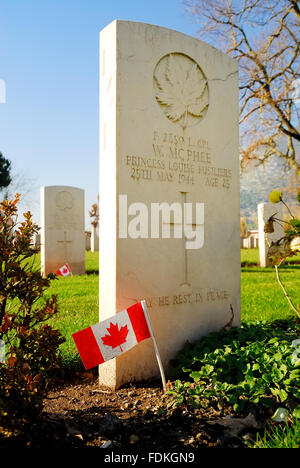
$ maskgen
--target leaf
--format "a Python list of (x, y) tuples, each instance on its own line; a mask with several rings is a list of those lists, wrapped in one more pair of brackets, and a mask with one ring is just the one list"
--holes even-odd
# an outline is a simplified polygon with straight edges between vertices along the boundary
[(214, 370), (214, 366), (207, 364), (206, 365), (202, 367), (201, 371), (201, 375), (204, 377), (210, 375)]
[(176, 391), (179, 392), (183, 389), (183, 385), (181, 381), (177, 379), (175, 382), (174, 386)]
[(294, 227), (299, 228), (300, 226), (300, 220), (296, 219), (292, 219), (288, 222)]
[(289, 414), (287, 409), (285, 408), (280, 408), (282, 407), (278, 408), (277, 409), (273, 415), (271, 419), (275, 422), (286, 422)]
[(197, 381), (198, 379), (199, 381), (201, 377), (201, 373), (196, 371), (192, 372), (191, 371), (190, 377)]
[(206, 96), (208, 87), (207, 81), (202, 74), (198, 65), (194, 62), (187, 67), (183, 67), (174, 54), (170, 54), (167, 60), (166, 71), (164, 76), (155, 79), (158, 89), (156, 96), (157, 101), (163, 106), (165, 106), (164, 112), (168, 118), (176, 122), (184, 118), (184, 123), (186, 123), (187, 114), (197, 117), (201, 117), (203, 113), (208, 107), (208, 101)]
[(299, 405), (294, 409), (293, 413), (292, 413), (295, 418), (300, 419), (300, 405)]
[(283, 389), (281, 389), (279, 395), (281, 402), (282, 402), (286, 401), (288, 397), (288, 393)]
[(106, 328), (109, 333), (110, 334), (107, 334), (103, 337), (101, 337), (103, 344), (109, 346), (113, 349), (119, 346), (121, 351), (123, 351), (121, 347), (122, 344), (126, 342), (126, 339), (129, 332), (127, 325), (123, 326), (119, 329), (118, 323), (114, 325), (111, 321), (110, 323), (110, 327)]
[(167, 82), (165, 82), (161, 91), (157, 93), (156, 97), (159, 102), (163, 105), (168, 106), (165, 112), (167, 116), (172, 120), (177, 121), (181, 119), (184, 114), (186, 109), (183, 102), (179, 100), (176, 94), (176, 88)]
[(180, 65), (179, 61), (175, 59), (173, 54), (170, 54), (167, 65), (166, 76), (167, 79), (170, 84), (175, 84), (179, 86), (185, 81), (186, 76), (182, 66)]
[(8, 366), (13, 367), (14, 367), (17, 361), (16, 357), (12, 356), (10, 356), (7, 360), (7, 362)]

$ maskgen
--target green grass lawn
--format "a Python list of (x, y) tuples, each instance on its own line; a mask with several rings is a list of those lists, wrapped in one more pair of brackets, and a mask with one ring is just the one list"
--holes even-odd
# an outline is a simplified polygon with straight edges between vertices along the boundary
[[(59, 329), (66, 339), (66, 343), (61, 346), (64, 364), (68, 366), (72, 365), (81, 366), (81, 362), (72, 338), (73, 333), (98, 322), (98, 293), (99, 289), (98, 276), (98, 253), (86, 252), (86, 275), (61, 278), (52, 282), (47, 294), (57, 294), (60, 307), (60, 312), (51, 319), (52, 326)], [(281, 289), (276, 281), (274, 268), (260, 268), (255, 266), (242, 267), (241, 280), (241, 291), (242, 321), (247, 323), (255, 321), (270, 321), (295, 317), (290, 309)], [(280, 267), (281, 279), (294, 303), (298, 304), (300, 300), (300, 265), (289, 265)], [(258, 249), (242, 249), (241, 260), (250, 257), (254, 263), (258, 258)], [(39, 266), (39, 257), (37, 257), (35, 265)]]
[[(276, 279), (274, 268), (244, 267), (241, 274), (241, 299), (242, 321), (249, 322), (257, 320), (262, 321), (273, 321), (279, 319), (285, 319), (294, 317), (295, 315), (291, 310), (285, 297)], [(293, 303), (297, 305), (300, 301), (300, 266), (280, 267), (280, 277)]]
[[(99, 268), (98, 253), (86, 251), (86, 275), (78, 276), (59, 277), (58, 279), (51, 282), (51, 286), (45, 295), (48, 296), (54, 294), (58, 295), (59, 308), (59, 312), (50, 320), (50, 324), (55, 328), (59, 329), (62, 335), (66, 338), (66, 342), (61, 345), (61, 349), (64, 365), (67, 366), (77, 365), (81, 366), (81, 362), (76, 348), (72, 338), (73, 333), (94, 324), (98, 322), (99, 298), (98, 300), (99, 290), (99, 279), (98, 272)], [(39, 264), (38, 256), (35, 264)]]
[[(241, 268), (241, 291), (242, 321), (247, 322), (258, 320), (263, 321), (267, 320), (272, 321), (279, 319), (292, 318), (294, 315), (290, 309), (287, 301), (276, 279), (274, 267), (262, 268), (256, 266), (259, 262), (259, 253), (258, 249), (241, 249), (241, 263), (249, 265)], [(297, 305), (300, 301), (300, 264), (283, 264), (279, 269), (280, 277), (293, 303)], [(300, 255), (289, 258), (287, 261), (300, 262)]]

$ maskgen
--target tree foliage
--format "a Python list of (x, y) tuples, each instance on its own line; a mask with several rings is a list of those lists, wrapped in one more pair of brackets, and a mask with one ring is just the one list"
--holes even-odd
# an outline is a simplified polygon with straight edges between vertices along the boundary
[(3, 156), (3, 155), (0, 151), (0, 191), (4, 188), (8, 187), (8, 186), (11, 182), (11, 177), (10, 173), (11, 169), (11, 162)]
[(89, 209), (89, 214), (92, 219), (91, 224), (96, 228), (98, 227), (99, 223), (99, 196), (98, 198), (98, 203), (96, 203), (92, 204), (91, 209), (90, 211)]
[(299, 151), (300, 134), (297, 104), (296, 87), (299, 83), (299, 63), (300, 9), (296, 0), (185, 0), (190, 12), (195, 16), (200, 27), (199, 34), (202, 39), (223, 50), (239, 62), (241, 158), (243, 168), (253, 159), (261, 163), (272, 156), (278, 156), (286, 162), (287, 167), (292, 169), (298, 174), (300, 170)]

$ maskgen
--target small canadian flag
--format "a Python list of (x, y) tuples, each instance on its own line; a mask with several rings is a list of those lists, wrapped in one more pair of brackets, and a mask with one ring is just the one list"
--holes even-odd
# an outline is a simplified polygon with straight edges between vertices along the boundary
[(142, 341), (148, 338), (152, 338), (162, 378), (164, 390), (165, 388), (165, 378), (158, 350), (150, 322), (145, 301), (141, 301), (109, 318), (101, 322), (77, 332), (72, 335), (74, 341), (86, 370), (87, 370), (124, 353)]
[(143, 308), (141, 302), (132, 306), (101, 322), (73, 334), (73, 338), (86, 370), (113, 358), (127, 351), (141, 341), (151, 336)]
[(68, 264), (67, 263), (65, 264), (57, 270), (56, 274), (60, 276), (63, 276), (64, 277), (72, 274), (70, 268)]

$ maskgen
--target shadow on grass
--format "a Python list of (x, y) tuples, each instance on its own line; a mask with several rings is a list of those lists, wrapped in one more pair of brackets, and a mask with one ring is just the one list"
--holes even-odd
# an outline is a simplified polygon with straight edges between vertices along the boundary
[(270, 268), (266, 269), (268, 268), (252, 267), (246, 266), (241, 268), (241, 272), (246, 273), (263, 273), (261, 274), (270, 273), (274, 273), (275, 275), (275, 270)]
[[(271, 273), (275, 274), (275, 268), (273, 267), (268, 267), (264, 268), (257, 266), (242, 265), (241, 270), (242, 272), (253, 273)], [(284, 272), (295, 271), (300, 271), (300, 265), (281, 265), (279, 268), (279, 272), (284, 271)]]
[(95, 269), (88, 269), (90, 270), (86, 270), (85, 274), (88, 275), (99, 275), (99, 271)]

